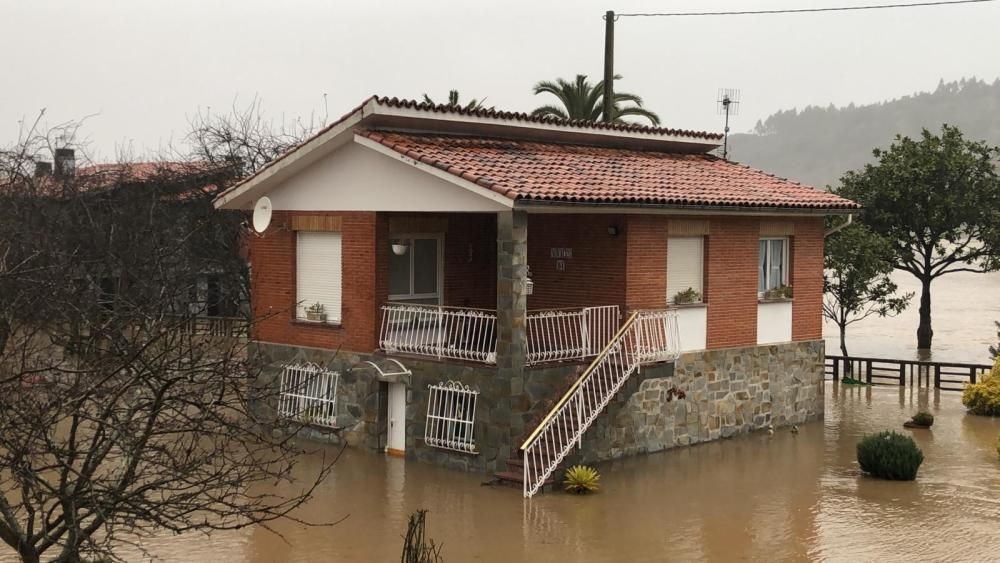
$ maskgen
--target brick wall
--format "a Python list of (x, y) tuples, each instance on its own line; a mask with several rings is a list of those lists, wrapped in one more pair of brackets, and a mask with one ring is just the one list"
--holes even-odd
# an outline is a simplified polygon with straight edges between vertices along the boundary
[(709, 304), (707, 315), (707, 348), (712, 349), (756, 345), (757, 300), (759, 238), (760, 228), (758, 219), (727, 216), (710, 218), (710, 234), (708, 238), (706, 299)]
[(799, 219), (795, 221), (795, 235), (792, 242), (791, 281), (794, 291), (792, 334), (793, 340), (798, 341), (822, 339), (823, 270), (824, 250), (824, 219), (820, 217)]
[(626, 303), (629, 309), (662, 308), (666, 305), (667, 228), (667, 218), (663, 216), (645, 215), (629, 215), (627, 225), (627, 268)]
[[(621, 305), (625, 303), (625, 279), (627, 252), (627, 238), (624, 217), (610, 214), (575, 215), (531, 214), (528, 225), (528, 260), (534, 284), (534, 294), (528, 297), (528, 309), (541, 309), (586, 306)], [(572, 258), (563, 258), (564, 271), (557, 270), (557, 259), (551, 258), (551, 248), (572, 248)], [(608, 233), (608, 226), (617, 226), (618, 233), (615, 237)]]
[[(275, 212), (270, 227), (263, 236), (250, 238), (250, 257), (252, 265), (251, 287), (254, 315), (259, 321), (254, 328), (254, 338), (260, 341), (366, 352), (375, 348), (376, 276), (375, 244), (376, 232), (375, 214), (370, 212), (311, 213), (302, 212)], [(342, 217), (342, 253), (344, 281), (342, 299), (342, 325), (328, 326), (294, 322), (296, 282), (295, 277), (296, 233), (288, 228), (292, 215), (317, 215), (338, 216)]]

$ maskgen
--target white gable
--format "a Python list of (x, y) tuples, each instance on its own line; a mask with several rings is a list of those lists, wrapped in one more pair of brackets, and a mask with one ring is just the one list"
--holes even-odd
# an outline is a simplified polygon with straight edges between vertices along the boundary
[(270, 197), (274, 210), (323, 211), (495, 212), (510, 208), (514, 202), (491, 191), (400, 155), (396, 156), (367, 144), (361, 139), (346, 144), (331, 154), (325, 156), (284, 181), (265, 194)]

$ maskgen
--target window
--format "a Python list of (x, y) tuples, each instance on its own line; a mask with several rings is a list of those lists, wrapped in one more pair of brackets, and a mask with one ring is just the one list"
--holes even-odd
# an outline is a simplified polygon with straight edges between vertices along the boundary
[[(667, 253), (667, 303), (674, 303), (677, 295), (683, 292), (687, 292), (685, 302), (703, 302), (704, 246), (704, 237), (695, 237), (669, 237)], [(696, 291), (696, 296), (690, 290)]]
[(473, 437), (476, 401), (479, 392), (457, 382), (449, 382), (429, 386), (428, 410), (425, 431), (425, 444), (436, 447), (471, 453), (476, 451)]
[(759, 241), (759, 272), (758, 293), (761, 295), (770, 290), (787, 285), (788, 238), (766, 238)]
[(288, 365), (284, 366), (280, 375), (280, 393), (278, 408), (279, 416), (307, 424), (312, 424), (331, 427), (336, 427), (337, 386), (339, 381), (339, 372), (324, 369), (317, 365), (309, 363)]
[(319, 232), (297, 231), (296, 277), (296, 319), (308, 319), (307, 309), (316, 308), (317, 303), (322, 306), (320, 316), (314, 315), (314, 320), (332, 323), (340, 323), (341, 317), (342, 280), (341, 234), (336, 232)]
[(429, 304), (440, 304), (442, 295), (441, 288), (443, 241), (441, 235), (410, 235), (401, 237), (393, 237), (393, 241), (397, 241), (406, 246), (406, 252), (400, 256), (391, 251), (389, 262), (389, 300)]

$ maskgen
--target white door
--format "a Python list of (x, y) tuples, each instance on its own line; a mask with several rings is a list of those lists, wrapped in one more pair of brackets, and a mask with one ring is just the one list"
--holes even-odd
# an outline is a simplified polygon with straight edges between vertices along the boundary
[(388, 434), (386, 452), (390, 455), (403, 456), (405, 451), (405, 422), (406, 390), (405, 384), (399, 383), (389, 383), (388, 402)]

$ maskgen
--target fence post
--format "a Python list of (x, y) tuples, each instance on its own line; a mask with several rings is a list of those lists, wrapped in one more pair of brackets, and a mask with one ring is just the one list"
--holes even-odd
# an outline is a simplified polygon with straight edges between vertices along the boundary
[(872, 381), (872, 364), (871, 360), (866, 360), (866, 369), (865, 367), (866, 375), (866, 382), (871, 385)]
[(905, 369), (907, 364), (904, 362), (900, 362), (899, 367), (899, 385), (905, 387), (906, 381), (906, 373)]
[(443, 333), (444, 317), (444, 313), (443, 309), (439, 304), (438, 309), (437, 336), (435, 340), (435, 349), (437, 353), (437, 358), (441, 360), (444, 347)]
[(941, 389), (941, 365), (935, 365), (934, 368), (935, 374), (934, 372), (935, 389)]
[(588, 308), (583, 308), (581, 312), (581, 340), (583, 344), (584, 352), (584, 358), (594, 354), (591, 343), (589, 327), (591, 310)]
[(977, 382), (977, 371), (978, 371), (976, 367), (970, 367), (970, 379), (972, 384), (978, 383)]
[(839, 381), (840, 361), (836, 358), (832, 358), (832, 373), (833, 381), (835, 382)]

